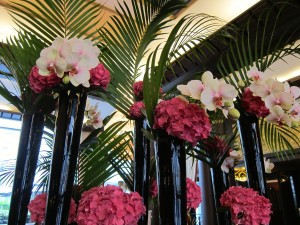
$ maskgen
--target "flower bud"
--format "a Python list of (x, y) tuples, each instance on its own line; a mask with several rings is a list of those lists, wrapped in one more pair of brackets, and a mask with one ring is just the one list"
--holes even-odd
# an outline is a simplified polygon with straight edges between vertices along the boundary
[(238, 83), (239, 88), (240, 87), (244, 87), (245, 85), (244, 81), (243, 80), (239, 80)]
[(65, 84), (67, 84), (71, 81), (70, 80), (69, 76), (64, 76), (63, 79), (63, 83)]
[(237, 109), (233, 108), (229, 110), (228, 115), (229, 118), (235, 121), (239, 119), (240, 115), (239, 111)]
[(226, 107), (231, 107), (232, 105), (232, 103), (230, 102), (225, 102), (224, 105)]
[(295, 128), (299, 126), (299, 123), (296, 121), (292, 121), (291, 126), (293, 128)]

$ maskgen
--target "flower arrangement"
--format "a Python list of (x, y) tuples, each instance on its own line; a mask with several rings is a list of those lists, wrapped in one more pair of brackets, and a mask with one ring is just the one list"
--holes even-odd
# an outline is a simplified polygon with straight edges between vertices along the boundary
[(250, 83), (250, 85), (244, 88), (242, 99), (242, 106), (247, 113), (251, 113), (259, 117), (266, 118), (266, 121), (279, 125), (298, 126), (300, 119), (300, 105), (298, 99), (300, 95), (300, 88), (295, 86), (291, 86), (286, 82), (282, 83), (275, 79), (266, 75), (255, 67), (253, 67), (246, 73)]
[[(46, 205), (47, 199), (47, 194), (45, 193), (41, 193), (43, 194), (36, 195), (34, 199), (30, 201), (30, 202), (28, 205), (28, 209), (31, 215), (30, 214), (30, 219), (31, 221), (36, 223), (39, 225), (43, 223), (45, 218)], [(76, 213), (76, 207), (77, 207), (75, 202), (72, 198), (69, 212), (68, 223), (69, 224), (75, 221)]]
[(99, 129), (99, 128), (103, 127), (103, 122), (101, 118), (101, 112), (97, 110), (98, 108), (98, 104), (91, 106), (88, 104), (85, 110), (85, 116), (87, 120), (86, 121), (84, 124), (86, 126), (91, 126), (95, 129)]
[(232, 215), (232, 220), (234, 224), (253, 225), (269, 224), (270, 220), (270, 214), (272, 213), (271, 208), (271, 204), (269, 200), (263, 196), (260, 196), (257, 191), (250, 188), (246, 188), (238, 186), (232, 186), (226, 191), (222, 195), (220, 199), (221, 205), (225, 207), (229, 207)]
[(108, 186), (95, 187), (83, 193), (80, 201), (78, 207), (78, 213), (76, 221), (79, 225), (117, 225), (121, 224), (126, 225), (136, 225), (140, 217), (144, 214), (146, 209), (144, 205), (141, 197), (138, 193), (134, 192), (130, 193), (124, 193), (120, 187), (110, 185), (106, 185)]
[(188, 141), (194, 145), (200, 140), (208, 137), (211, 127), (210, 121), (205, 111), (195, 104), (190, 103), (182, 98), (175, 97), (169, 100), (165, 100), (160, 102), (156, 107), (154, 113), (154, 129), (161, 129), (166, 130), (167, 133), (180, 139)]
[[(202, 202), (201, 195), (201, 188), (193, 181), (189, 178), (186, 178), (186, 182), (187, 198), (187, 209), (195, 208), (199, 207), (200, 203)], [(151, 197), (154, 198), (158, 195), (158, 191), (157, 182), (156, 180), (152, 180), (150, 190)]]
[(110, 81), (110, 74), (103, 64), (99, 63), (98, 54), (99, 56), (100, 51), (90, 40), (86, 39), (85, 40), (74, 38), (69, 39), (57, 37), (53, 42), (52, 45), (42, 50), (40, 54), (40, 58), (36, 60), (36, 66), (32, 68), (29, 79), (31, 88), (37, 93), (40, 93), (48, 89), (61, 83), (61, 81), (66, 84), (70, 83), (76, 87), (80, 85), (87, 87), (98, 87), (107, 88)]
[(195, 100), (200, 101), (202, 109), (210, 111), (214, 111), (218, 109), (222, 111), (226, 119), (230, 113), (236, 111), (234, 107), (233, 100), (238, 96), (238, 92), (233, 85), (227, 83), (222, 79), (213, 78), (213, 74), (207, 70), (202, 76), (201, 80), (192, 80), (187, 83), (187, 85), (178, 85), (177, 88), (181, 93), (183, 95), (188, 96)]

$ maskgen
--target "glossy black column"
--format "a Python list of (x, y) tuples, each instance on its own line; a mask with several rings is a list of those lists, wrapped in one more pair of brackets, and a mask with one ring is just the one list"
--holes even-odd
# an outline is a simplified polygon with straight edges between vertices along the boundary
[(40, 113), (34, 114), (24, 114), (22, 120), (22, 126), (20, 136), (19, 146), (17, 159), (16, 164), (14, 180), (9, 214), (8, 223), (10, 225), (23, 225), (26, 223), (27, 215), (28, 211), (27, 206), (29, 203), (32, 191), (33, 184), (39, 151), (43, 133), (44, 121), (44, 115)]
[(216, 211), (216, 215), (217, 223), (219, 225), (231, 225), (230, 214), (229, 216), (229, 211), (221, 211), (220, 208), (221, 207), (220, 200), (221, 195), (226, 191), (229, 185), (228, 182), (229, 184), (226, 174), (220, 169), (222, 168), (218, 168), (214, 167), (216, 168), (211, 168), (212, 188), (213, 186), (214, 199)]
[(45, 219), (45, 225), (68, 225), (68, 217), (74, 177), (77, 161), (82, 126), (86, 101), (86, 93), (77, 93), (72, 89), (69, 93), (66, 89), (60, 92), (59, 101), (59, 105), (55, 128), (55, 137), (54, 142), (49, 186), (48, 191), (48, 197), (46, 214)]
[(248, 178), (247, 183), (248, 181), (248, 186), (259, 192), (262, 195), (266, 196), (266, 185), (265, 172), (262, 147), (260, 136), (258, 119), (256, 116), (248, 115), (243, 112), (242, 111), (240, 117), (238, 121), (238, 126), (240, 135), (241, 145), (243, 151), (245, 164)]
[(141, 129), (147, 129), (147, 125), (146, 120), (142, 119), (135, 120), (134, 135), (134, 191), (138, 192), (142, 196), (144, 204), (146, 207), (146, 215), (142, 216), (137, 225), (147, 225), (148, 221), (148, 205), (149, 187), (149, 183), (150, 161), (150, 141), (146, 138)]
[(186, 163), (185, 148), (184, 141), (178, 139), (170, 136), (164, 131), (158, 132), (157, 140), (155, 144), (156, 166), (157, 173), (158, 195), (158, 199), (159, 217), (160, 225), (187, 225), (187, 215), (186, 184)]
[(212, 180), (210, 171), (210, 167), (205, 163), (199, 160), (198, 163), (199, 177), (199, 181), (201, 189), (202, 196), (201, 211), (202, 216), (201, 221), (202, 219), (202, 225), (216, 225), (217, 223), (216, 212), (214, 200), (214, 196), (212, 184)]

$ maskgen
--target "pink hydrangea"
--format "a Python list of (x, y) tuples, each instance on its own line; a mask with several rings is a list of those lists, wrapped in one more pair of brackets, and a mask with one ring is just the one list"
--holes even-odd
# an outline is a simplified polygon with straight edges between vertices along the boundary
[(96, 67), (90, 70), (90, 85), (92, 86), (96, 86), (101, 87), (105, 89), (107, 88), (109, 84), (111, 79), (110, 72), (106, 69), (102, 63), (99, 63)]
[[(195, 182), (188, 178), (186, 178), (186, 182), (187, 200), (187, 207), (188, 209), (193, 208), (197, 208), (200, 204), (202, 202), (201, 195), (201, 190), (200, 188)], [(151, 184), (150, 191), (152, 198), (156, 197), (158, 193), (158, 189), (157, 182), (156, 180), (153, 180)]]
[(179, 98), (173, 98), (173, 99), (162, 101), (157, 105), (155, 109), (154, 124), (154, 129), (164, 129), (168, 134), (176, 137), (180, 139), (185, 140), (195, 145), (199, 140), (204, 139), (208, 137), (211, 130), (211, 126), (210, 121), (205, 111), (195, 104), (187, 102)]
[(201, 196), (201, 190), (200, 188), (195, 182), (188, 178), (186, 178), (186, 182), (187, 198), (187, 207), (188, 209), (193, 208), (197, 209), (202, 201)]
[(120, 187), (108, 185), (104, 187), (95, 187), (83, 193), (80, 202), (79, 200), (78, 212), (76, 222), (80, 225), (136, 225), (140, 217), (145, 213), (146, 209), (144, 205), (141, 197), (138, 193), (134, 192), (129, 194), (124, 192)]
[(229, 207), (232, 215), (232, 220), (234, 224), (253, 225), (259, 225), (263, 224), (264, 225), (269, 224), (270, 220), (270, 214), (272, 213), (271, 208), (271, 204), (269, 200), (263, 196), (260, 196), (257, 191), (250, 188), (246, 188), (238, 186), (232, 186), (226, 191), (222, 194), (220, 199), (221, 205), (225, 207)]
[(150, 190), (151, 197), (154, 198), (158, 195), (158, 190), (157, 181), (153, 179), (151, 183)]
[[(41, 193), (43, 194), (36, 195), (34, 199), (30, 201), (30, 202), (28, 205), (28, 209), (31, 215), (30, 217), (31, 221), (37, 223), (38, 225), (43, 223), (45, 218), (46, 205), (47, 199), (47, 194), (45, 193)], [(76, 213), (76, 204), (74, 200), (72, 198), (69, 212), (68, 223), (69, 224), (75, 221)]]
[(29, 83), (32, 90), (37, 93), (40, 93), (52, 87), (57, 85), (61, 82), (61, 78), (60, 78), (55, 74), (54, 73), (46, 76), (43, 76), (39, 74), (39, 70), (37, 66), (34, 66), (31, 71), (29, 77)]
[(139, 102), (135, 102), (130, 108), (130, 115), (137, 118), (141, 118), (143, 115), (141, 110), (144, 109), (145, 109), (145, 105), (144, 102), (140, 101)]
[(253, 94), (250, 88), (246, 88), (243, 94), (242, 99), (242, 106), (245, 110), (246, 112), (251, 113), (257, 116), (258, 117), (262, 117), (264, 118), (270, 114), (270, 112), (268, 108), (266, 108), (265, 102), (258, 96), (253, 96)]
[(139, 82), (135, 82), (133, 85), (133, 89), (134, 95), (135, 95), (137, 99), (143, 99), (143, 81), (137, 81)]

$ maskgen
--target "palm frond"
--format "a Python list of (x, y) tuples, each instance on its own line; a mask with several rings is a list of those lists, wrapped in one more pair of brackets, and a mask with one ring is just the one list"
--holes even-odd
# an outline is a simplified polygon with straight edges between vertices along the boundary
[(124, 171), (123, 164), (127, 162), (124, 158), (125, 152), (130, 144), (131, 140), (128, 132), (118, 134), (120, 130), (126, 125), (126, 122), (116, 122), (99, 134), (98, 139), (98, 143), (90, 145), (90, 147), (94, 151), (84, 151), (80, 154), (79, 167), (79, 173), (78, 177), (79, 181), (79, 185), (86, 190), (92, 187), (101, 185), (108, 179), (113, 176), (118, 171)]
[(185, 3), (180, 0), (155, 0), (151, 1), (145, 0), (131, 0), (132, 8), (131, 10), (127, 3), (120, 4), (116, 10), (118, 15), (111, 18), (107, 25), (108, 28), (103, 27), (100, 31), (100, 38), (99, 42), (103, 50), (101, 57), (103, 61), (110, 71), (112, 76), (112, 80), (107, 93), (99, 93), (99, 95), (109, 102), (114, 107), (124, 114), (129, 116), (129, 109), (133, 102), (133, 95), (132, 86), (134, 82), (142, 73), (142, 60), (149, 50), (149, 44), (158, 38), (163, 33), (160, 31), (168, 26), (171, 21), (170, 15), (177, 10), (184, 7)]
[[(23, 30), (32, 33), (49, 45), (57, 37), (69, 38), (76, 37), (82, 37), (89, 38), (94, 36), (97, 32), (94, 28), (98, 26), (101, 18), (101, 5), (92, 0), (48, 0), (43, 1), (39, 0), (34, 1), (24, 0), (20, 3), (12, 0), (5, 6), (9, 11), (17, 25)], [(93, 28), (94, 30), (90, 32)]]

